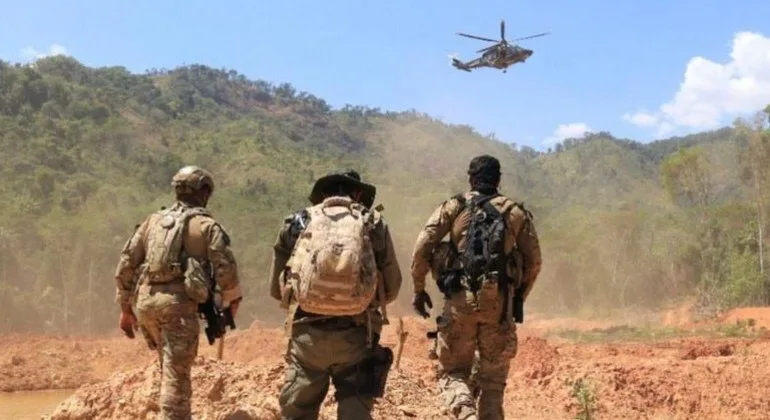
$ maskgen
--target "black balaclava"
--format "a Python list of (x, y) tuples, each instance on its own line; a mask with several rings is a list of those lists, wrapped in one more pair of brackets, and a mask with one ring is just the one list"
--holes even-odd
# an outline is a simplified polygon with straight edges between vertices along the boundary
[(476, 157), (471, 160), (467, 174), (469, 175), (469, 180), (472, 190), (485, 194), (492, 194), (497, 192), (497, 188), (501, 177), (500, 166), (500, 162), (496, 158), (489, 155), (482, 155)]

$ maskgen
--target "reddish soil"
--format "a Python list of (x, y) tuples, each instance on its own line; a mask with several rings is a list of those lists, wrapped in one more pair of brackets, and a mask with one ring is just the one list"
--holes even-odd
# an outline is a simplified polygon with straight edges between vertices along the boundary
[(756, 307), (747, 307), (745, 308), (737, 308), (727, 312), (720, 317), (721, 322), (728, 324), (734, 324), (740, 322), (746, 323), (756, 328), (761, 328), (770, 329), (770, 311), (768, 308)]
[[(595, 400), (594, 414), (597, 418), (694, 419), (766, 419), (770, 404), (766, 391), (770, 386), (770, 338), (719, 338), (697, 337), (654, 341), (587, 344), (543, 337), (549, 326), (549, 321), (534, 319), (520, 328), (519, 351), (509, 377), (505, 407), (510, 418), (547, 419), (571, 419), (582, 409), (579, 399), (572, 394), (576, 380)], [(154, 418), (157, 374), (154, 356), (139, 338), (133, 341), (120, 337), (93, 339), (14, 335), (3, 337), (3, 351), (0, 355), (0, 390), (20, 390), (83, 387), (57, 409), (54, 419), (109, 418)], [(283, 377), (282, 355), (286, 345), (281, 330), (256, 324), (227, 336), (224, 361), (215, 361), (216, 346), (201, 343), (201, 356), (194, 368), (195, 384), (194, 410), (200, 418), (276, 419), (277, 396)], [(446, 418), (436, 391), (435, 363), (427, 358), (429, 342), (425, 334), (431, 323), (410, 317), (403, 320), (409, 333), (400, 369), (391, 372), (386, 397), (377, 403), (375, 419), (431, 419)], [(752, 318), (758, 326), (766, 320), (770, 326), (770, 309), (746, 308), (722, 316), (721, 322), (735, 325), (736, 319)], [(555, 321), (549, 327), (591, 329), (606, 326), (599, 323)], [(395, 325), (385, 327), (383, 342), (387, 345), (396, 345)], [(333, 419), (335, 406), (331, 395), (323, 407), (324, 418)]]

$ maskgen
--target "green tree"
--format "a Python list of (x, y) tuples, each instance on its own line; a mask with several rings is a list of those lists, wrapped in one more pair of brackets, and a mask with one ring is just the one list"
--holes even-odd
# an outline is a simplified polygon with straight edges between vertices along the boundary
[(770, 106), (763, 111), (755, 113), (752, 118), (748, 120), (738, 119), (734, 124), (739, 135), (746, 140), (747, 146), (741, 156), (744, 163), (742, 173), (742, 178), (752, 189), (752, 197), (756, 211), (756, 224), (757, 231), (759, 272), (764, 284), (763, 293), (763, 300), (766, 304), (770, 304), (770, 276), (766, 275), (765, 264), (765, 247), (764, 240), (767, 216), (766, 202), (770, 196), (770, 159), (770, 137), (767, 132), (768, 115), (765, 111), (770, 110)]

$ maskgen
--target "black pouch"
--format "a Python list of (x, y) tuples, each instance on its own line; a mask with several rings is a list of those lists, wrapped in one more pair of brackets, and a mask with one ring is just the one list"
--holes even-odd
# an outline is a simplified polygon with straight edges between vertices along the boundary
[(366, 390), (368, 395), (370, 395), (374, 398), (381, 398), (384, 394), (388, 375), (394, 360), (393, 351), (388, 347), (377, 345), (372, 349), (372, 354), (365, 362), (365, 368), (370, 372), (372, 381), (368, 384), (371, 388)]
[(439, 290), (448, 298), (453, 294), (459, 292), (463, 290), (462, 279), (462, 273), (460, 270), (452, 269), (453, 270), (448, 270), (441, 274), (438, 280), (437, 285)]

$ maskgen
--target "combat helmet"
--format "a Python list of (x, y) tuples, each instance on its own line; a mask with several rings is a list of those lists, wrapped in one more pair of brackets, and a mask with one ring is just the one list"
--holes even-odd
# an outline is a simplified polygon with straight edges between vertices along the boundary
[(182, 168), (173, 176), (171, 184), (177, 194), (194, 194), (207, 187), (210, 194), (214, 192), (214, 183), (212, 174), (204, 169), (193, 165), (189, 165)]

